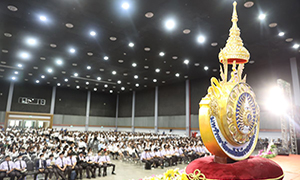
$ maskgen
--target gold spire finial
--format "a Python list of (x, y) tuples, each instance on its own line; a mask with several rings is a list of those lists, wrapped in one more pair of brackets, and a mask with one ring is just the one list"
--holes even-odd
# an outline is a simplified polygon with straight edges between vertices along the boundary
[(238, 17), (236, 9), (237, 2), (235, 1), (234, 0), (233, 7), (233, 12), (231, 22), (232, 20), (232, 26), (230, 30), (229, 37), (226, 44), (225, 48), (221, 49), (220, 53), (219, 54), (219, 59), (222, 64), (224, 60), (228, 62), (228, 64), (233, 64), (233, 63), (235, 60), (237, 64), (242, 64), (247, 63), (250, 57), (250, 55), (247, 49), (243, 46), (243, 42), (240, 36), (240, 30), (237, 25)]

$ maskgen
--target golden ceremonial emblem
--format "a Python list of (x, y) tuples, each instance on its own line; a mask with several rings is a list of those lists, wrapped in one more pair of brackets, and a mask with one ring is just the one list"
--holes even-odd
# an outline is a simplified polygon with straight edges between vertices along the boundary
[[(247, 49), (243, 45), (240, 35), (240, 30), (237, 25), (238, 18), (236, 8), (237, 3), (234, 1), (233, 6), (232, 25), (226, 45), (219, 53), (219, 59), (223, 66), (220, 66), (220, 72), (221, 80), (217, 80), (215, 77), (211, 78), (211, 85), (208, 89), (208, 94), (200, 101), (199, 118), (199, 124), (201, 136), (204, 144), (209, 151), (216, 156), (225, 158), (228, 157), (234, 160), (242, 160), (248, 158), (254, 150), (258, 138), (259, 130), (260, 112), (259, 107), (255, 99), (255, 95), (250, 86), (246, 82), (246, 76), (242, 77), (242, 73), (244, 68), (244, 64), (248, 62), (250, 55)], [(231, 78), (227, 81), (228, 73), (228, 65), (232, 65)]]

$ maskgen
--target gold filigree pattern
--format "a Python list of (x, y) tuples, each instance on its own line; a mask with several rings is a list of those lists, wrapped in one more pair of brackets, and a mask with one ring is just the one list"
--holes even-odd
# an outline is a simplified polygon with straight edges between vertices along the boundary
[(206, 180), (206, 178), (204, 174), (203, 173), (202, 174), (200, 170), (196, 169), (193, 173), (188, 174), (189, 179), (192, 180)]

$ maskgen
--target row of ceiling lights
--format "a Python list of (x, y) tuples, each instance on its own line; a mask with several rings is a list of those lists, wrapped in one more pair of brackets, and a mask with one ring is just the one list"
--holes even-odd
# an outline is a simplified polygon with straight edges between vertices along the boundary
[[(174, 29), (176, 25), (175, 21), (172, 19), (170, 19), (165, 22), (166, 29), (170, 30)], [(26, 40), (29, 45), (35, 45), (37, 44), (37, 40), (32, 38), (30, 38)], [(29, 58), (31, 56), (27, 53), (25, 52), (21, 52), (20, 56), (25, 59)], [(200, 44), (201, 43), (205, 42), (205, 37), (203, 36), (198, 36), (197, 40)], [(122, 8), (126, 10), (129, 9), (130, 5), (126, 2), (122, 4)], [(260, 14), (258, 18), (263, 21), (266, 17), (266, 15), (264, 14)], [(47, 17), (43, 16), (39, 16), (40, 21), (47, 21)], [(144, 15), (149, 18), (153, 17), (153, 13), (149, 12)], [(95, 36), (98, 34), (94, 31), (90, 31), (89, 35), (93, 36)], [(59, 65), (63, 64), (62, 60), (60, 59), (59, 59), (55, 62)], [(8, 8), (13, 11), (15, 11), (18, 9), (15, 7), (9, 6)], [(70, 48), (70, 53), (74, 53), (77, 51), (73, 48)], [(293, 48), (297, 49), (300, 45), (299, 44), (295, 44), (294, 43)], [(191, 31), (185, 28), (184, 33), (188, 34)], [(129, 47), (134, 47), (134, 43), (131, 42), (127, 45), (129, 45)], [(54, 72), (53, 71), (50, 67), (46, 70), (50, 73)], [(185, 59), (183, 64), (189, 64), (189, 60)], [(285, 32), (281, 32), (277, 35), (281, 36), (284, 36)], [(164, 51), (159, 53), (160, 57), (165, 55)], [(108, 56), (104, 56), (104, 60), (109, 60)], [(131, 66), (135, 67), (138, 65), (134, 62)], [(155, 69), (155, 72), (159, 73), (161, 69)], [(177, 72), (174, 76), (178, 77), (181, 75)], [(72, 24), (68, 25), (66, 24), (67, 27), (73, 27), (73, 25)], [(215, 46), (218, 44), (216, 43), (212, 43), (211, 46)], [(203, 70), (207, 70), (209, 69), (206, 65)], [(90, 70), (92, 66), (87, 66), (87, 69)], [(117, 74), (116, 71), (112, 71), (113, 75)], [(110, 39), (112, 40), (116, 40), (117, 39), (111, 37)], [(78, 72), (73, 75), (78, 76)], [(153, 81), (154, 83), (158, 80), (154, 79)], [(17, 78), (13, 77), (12, 79), (14, 80)], [(136, 88), (140, 85), (136, 84)], [(19, 64), (22, 68), (22, 65), (18, 63), (19, 68)], [(97, 80), (98, 80), (102, 78), (98, 77)], [(40, 80), (35, 81), (38, 83), (39, 81)], [(244, 5), (245, 5), (246, 8), (246, 2)], [(276, 26), (273, 27), (276, 27), (277, 25), (275, 22)], [(8, 34), (10, 33), (6, 33), (4, 34)], [(288, 38), (286, 41), (288, 42)], [(290, 42), (292, 41), (291, 39)]]

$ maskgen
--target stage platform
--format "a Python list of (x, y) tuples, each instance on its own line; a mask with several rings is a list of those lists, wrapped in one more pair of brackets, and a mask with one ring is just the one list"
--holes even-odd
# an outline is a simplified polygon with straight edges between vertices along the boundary
[(295, 155), (283, 156), (279, 155), (274, 158), (272, 158), (270, 159), (277, 163), (281, 166), (283, 170), (285, 175), (284, 180), (292, 180), (290, 179), (296, 180), (300, 180), (300, 155)]

